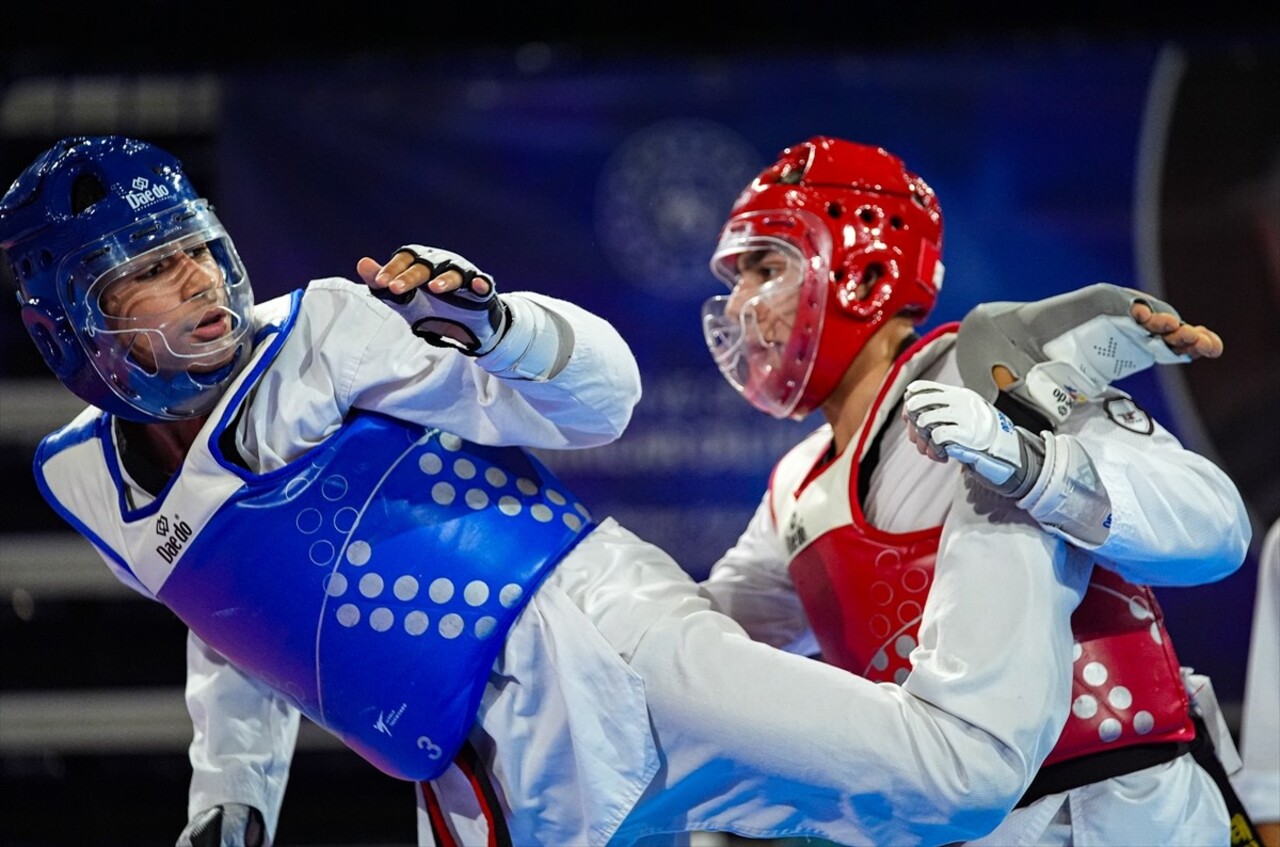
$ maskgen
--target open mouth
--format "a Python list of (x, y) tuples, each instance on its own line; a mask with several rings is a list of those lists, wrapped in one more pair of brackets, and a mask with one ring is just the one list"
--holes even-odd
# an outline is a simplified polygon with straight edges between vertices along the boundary
[(774, 350), (770, 348), (753, 347), (747, 349), (747, 358), (748, 366), (751, 372), (762, 377), (766, 377), (773, 372), (778, 363), (778, 358)]
[(215, 341), (230, 331), (230, 317), (223, 309), (210, 309), (205, 312), (192, 330), (192, 334), (198, 341), (205, 342)]

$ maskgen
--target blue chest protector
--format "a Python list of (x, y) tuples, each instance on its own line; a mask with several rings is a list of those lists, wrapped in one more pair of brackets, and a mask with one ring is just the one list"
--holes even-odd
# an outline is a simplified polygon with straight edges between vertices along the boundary
[[(162, 601), (204, 641), (244, 671), (271, 687), (381, 770), (395, 778), (434, 779), (446, 769), (467, 736), (490, 671), (510, 627), (541, 581), (593, 525), (587, 512), (543, 464), (523, 449), (485, 447), (433, 429), (368, 412), (356, 412), (315, 449), (272, 473), (253, 474), (223, 459), (213, 448), (238, 401), (232, 401), (212, 435), (194, 445), (184, 465), (155, 503), (139, 511), (127, 508), (107, 415), (87, 416), (42, 441), (35, 461), (37, 481), (50, 504), (107, 555), (120, 577)], [(269, 364), (270, 352), (247, 375), (236, 397), (242, 397)]]
[(199, 636), (242, 669), (284, 694), (310, 719), (329, 730), (387, 774), (406, 779), (431, 779), (443, 771), (465, 738), (492, 665), (510, 626), (542, 578), (590, 526), (555, 477), (532, 456), (516, 448), (488, 448), (378, 415), (357, 414), (290, 474), (258, 477), (229, 499), (183, 550), (179, 562), (157, 596)]

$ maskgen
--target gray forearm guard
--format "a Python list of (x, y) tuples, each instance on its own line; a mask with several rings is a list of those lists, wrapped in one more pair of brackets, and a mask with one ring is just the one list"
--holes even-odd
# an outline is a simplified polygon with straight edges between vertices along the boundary
[(1007, 481), (999, 485), (991, 483), (979, 474), (975, 474), (979, 481), (987, 485), (998, 493), (1016, 500), (1026, 495), (1039, 480), (1044, 464), (1045, 451), (1043, 438), (1021, 427), (1017, 427), (1015, 431), (1019, 439), (1020, 464)]
[(1018, 499), (1017, 504), (1047, 529), (1074, 542), (1096, 547), (1107, 540), (1111, 521), (1111, 505), (1109, 496), (1090, 458), (1074, 437), (1045, 432), (1044, 437), (1044, 467), (1033, 487)]

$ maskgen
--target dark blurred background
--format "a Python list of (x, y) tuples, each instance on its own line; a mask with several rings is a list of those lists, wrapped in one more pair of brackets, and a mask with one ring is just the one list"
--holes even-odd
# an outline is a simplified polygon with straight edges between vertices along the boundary
[[(289, 16), (256, 8), (139, 1), (121, 12), (28, 7), (0, 31), (0, 184), (4, 184), (61, 135), (115, 133), (146, 138), (180, 156), (233, 235), (262, 301), (324, 276), (351, 276), (359, 256), (384, 257), (405, 241), (442, 245), (472, 258), (506, 290), (529, 288), (576, 301), (612, 320), (634, 346), (647, 387), (632, 427), (617, 444), (579, 454), (543, 454), (588, 502), (669, 549), (699, 578), (744, 527), (777, 456), (818, 421), (779, 423), (753, 412), (719, 377), (699, 337), (698, 306), (718, 289), (705, 264), (736, 191), (784, 146), (823, 133), (886, 146), (937, 189), (945, 215), (946, 288), (929, 326), (959, 318), (980, 300), (1031, 300), (1102, 280), (1144, 289), (1168, 299), (1190, 320), (1217, 328), (1227, 343), (1223, 359), (1138, 375), (1123, 385), (1187, 443), (1217, 461), (1240, 484), (1260, 538), (1280, 513), (1280, 452), (1273, 432), (1280, 373), (1280, 69), (1275, 14), (1201, 9), (1194, 21), (1089, 11), (1033, 20), (1002, 6), (953, 5), (930, 13), (837, 6), (704, 5), (686, 14), (628, 9), (433, 8), (415, 3)], [(0, 517), (0, 845), (170, 845), (185, 821), (188, 725), (182, 703), (184, 628), (168, 611), (119, 587), (91, 550), (46, 507), (30, 478), (35, 443), (79, 408), (35, 355), (8, 295), (0, 304), (0, 467), (11, 489)], [(279, 828), (280, 845), (414, 844), (412, 793), (306, 725)], [(1210, 675), (1236, 731), (1256, 576), (1256, 547), (1238, 573), (1212, 586), (1158, 591), (1182, 662)]]

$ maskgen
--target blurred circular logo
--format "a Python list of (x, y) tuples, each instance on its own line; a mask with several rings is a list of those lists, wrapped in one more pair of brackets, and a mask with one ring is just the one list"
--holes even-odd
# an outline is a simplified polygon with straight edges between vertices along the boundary
[(737, 195), (764, 166), (761, 156), (740, 135), (720, 124), (703, 120), (672, 120), (649, 126), (626, 139), (605, 164), (597, 186), (595, 202), (595, 225), (604, 253), (624, 280), (649, 292), (674, 299), (703, 298), (719, 292), (721, 286), (708, 268), (721, 228)]

